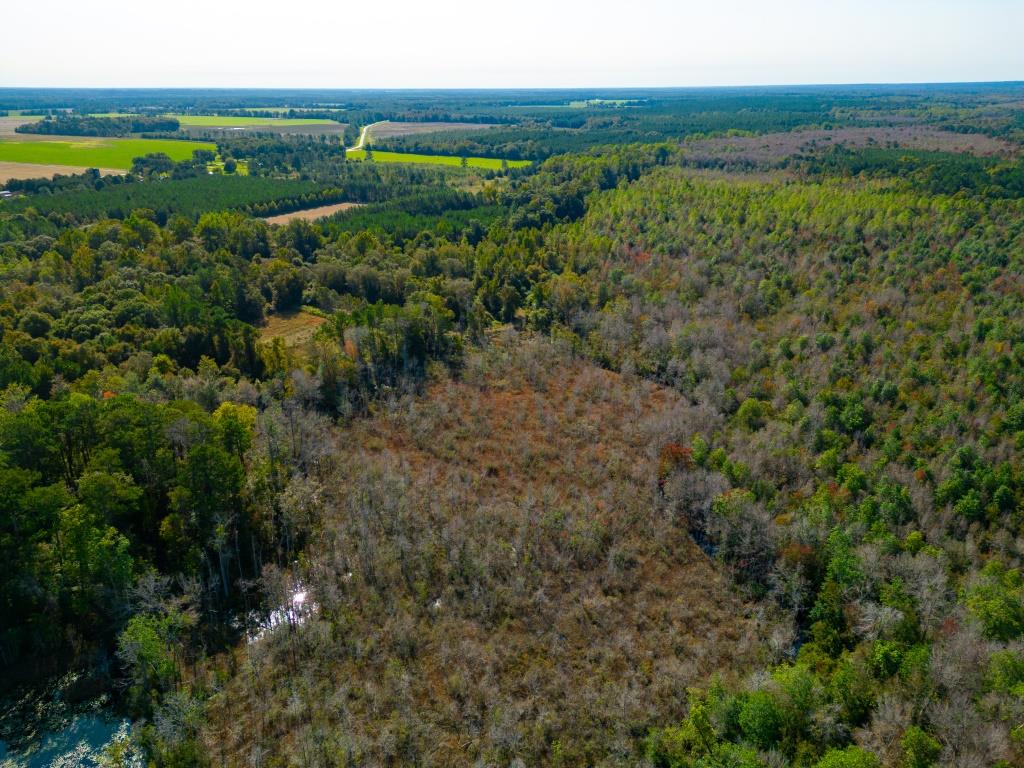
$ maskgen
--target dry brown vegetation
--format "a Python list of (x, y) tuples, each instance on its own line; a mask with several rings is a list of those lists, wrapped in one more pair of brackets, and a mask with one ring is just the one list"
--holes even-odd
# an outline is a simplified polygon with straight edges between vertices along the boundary
[(497, 126), (489, 124), (453, 122), (389, 122), (375, 123), (369, 132), (374, 139), (382, 139), (434, 132), (460, 130), (481, 130)]
[(267, 319), (266, 323), (260, 330), (260, 338), (264, 341), (270, 341), (277, 338), (283, 339), (286, 346), (291, 347), (303, 344), (311, 339), (316, 331), (326, 320), (322, 317), (301, 311), (296, 313), (270, 315)]
[(0, 116), (0, 137), (18, 137), (20, 140), (26, 136), (31, 136), (31, 134), (17, 134), (15, 130), (18, 126), (37, 121), (42, 118), (30, 116)]
[(361, 205), (358, 203), (345, 202), (292, 212), (264, 218), (264, 220), (271, 224), (276, 224), (283, 225), (293, 220), (298, 220), (311, 221), (326, 217)]
[[(85, 167), (28, 163), (8, 162), (0, 162), (0, 185), (11, 179), (33, 179), (51, 177), (57, 174), (67, 175), (82, 173), (89, 169)], [(123, 174), (124, 170), (112, 169), (99, 169), (102, 175), (114, 175)]]
[(281, 629), (221, 662), (233, 673), (212, 701), (206, 737), (214, 757), (229, 765), (245, 765), (255, 752), (271, 763), (390, 765), (635, 764), (637, 739), (647, 728), (683, 716), (687, 688), (721, 669), (741, 670), (761, 655), (766, 630), (666, 506), (659, 489), (659, 462), (694, 410), (669, 390), (566, 358), (545, 341), (493, 345), (469, 360), (459, 381), (442, 375), (420, 396), (399, 398), (325, 442), (302, 437), (306, 452), (316, 443), (310, 477), (291, 481), (281, 512), (309, 542), (307, 560), (290, 575), (267, 571), (263, 585), (271, 603), (284, 600), (289, 584), (301, 579), (320, 608), (302, 627)]
[(962, 152), (983, 156), (1015, 154), (1017, 148), (1009, 142), (982, 134), (962, 134), (920, 126), (845, 128), (833, 130), (807, 130), (751, 136), (739, 136), (705, 139), (687, 143), (688, 158), (699, 163), (718, 159), (727, 161), (759, 164), (775, 162), (794, 155), (823, 150), (838, 146), (854, 149), (870, 147), (896, 147), (918, 150)]

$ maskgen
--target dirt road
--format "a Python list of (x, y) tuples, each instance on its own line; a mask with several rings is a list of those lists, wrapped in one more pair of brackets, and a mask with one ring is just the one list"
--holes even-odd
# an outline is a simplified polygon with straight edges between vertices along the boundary
[(379, 122), (364, 126), (361, 130), (359, 139), (356, 145), (345, 150), (347, 151), (357, 151), (363, 149), (370, 129), (377, 125), (387, 122), (388, 121), (379, 121)]

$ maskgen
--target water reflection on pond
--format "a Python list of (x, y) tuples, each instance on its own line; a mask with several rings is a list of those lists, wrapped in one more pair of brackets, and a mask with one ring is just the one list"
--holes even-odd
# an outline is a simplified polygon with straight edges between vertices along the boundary
[(298, 626), (304, 623), (307, 618), (317, 613), (319, 607), (317, 603), (313, 601), (306, 587), (301, 584), (297, 584), (292, 589), (286, 601), (268, 614), (257, 612), (250, 613), (247, 623), (247, 640), (251, 643), (256, 642), (277, 628), (285, 625)]
[[(21, 744), (16, 750), (0, 740), (0, 768), (89, 768), (112, 765), (127, 768), (142, 768), (144, 763), (139, 753), (130, 746), (130, 721), (108, 716), (104, 713), (85, 713), (72, 716), (58, 729), (40, 733), (37, 739)], [(117, 762), (110, 762), (112, 748), (125, 747), (117, 750), (121, 757)]]
[[(88, 703), (71, 707), (66, 704), (60, 690), (63, 681), (48, 692), (38, 691), (17, 702), (9, 702), (0, 708), (0, 768), (144, 768), (145, 762), (131, 737), (131, 722), (112, 713), (109, 699), (105, 695)], [(295, 584), (282, 604), (268, 612), (252, 612), (246, 618), (248, 643), (256, 642), (282, 626), (300, 626), (320, 609), (304, 585)]]

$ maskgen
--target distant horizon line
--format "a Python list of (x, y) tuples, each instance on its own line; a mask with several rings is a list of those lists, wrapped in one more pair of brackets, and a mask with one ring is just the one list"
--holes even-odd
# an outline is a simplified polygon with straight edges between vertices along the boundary
[(437, 91), (460, 92), (505, 91), (579, 91), (583, 90), (618, 91), (655, 91), (800, 88), (835, 88), (953, 86), (1001, 86), (1024, 85), (1024, 79), (1002, 80), (898, 81), (808, 82), (683, 85), (618, 85), (612, 86), (592, 85), (532, 86), (528, 85), (506, 86), (288, 86), (172, 85), (106, 85), (94, 86), (70, 85), (0, 85), (0, 91), (162, 91), (167, 90), (192, 91), (323, 91), (346, 92), (428, 92)]

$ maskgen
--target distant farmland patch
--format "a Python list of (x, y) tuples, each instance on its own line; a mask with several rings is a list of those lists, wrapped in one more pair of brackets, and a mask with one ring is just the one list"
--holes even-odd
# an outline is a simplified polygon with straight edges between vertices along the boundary
[(242, 115), (230, 116), (171, 115), (179, 120), (182, 131), (192, 136), (213, 138), (257, 134), (300, 135), (339, 135), (344, 133), (348, 125), (321, 118), (283, 118), (248, 116)]
[(15, 130), (18, 126), (41, 120), (40, 116), (0, 116), (0, 137), (16, 136), (18, 135)]
[(311, 221), (327, 217), (340, 212), (361, 206), (361, 203), (343, 202), (303, 210), (299, 210), (283, 214), (272, 216), (265, 218), (268, 223), (273, 224), (283, 225), (293, 220), (300, 220)]
[(191, 136), (208, 139), (218, 139), (226, 137), (236, 137), (248, 135), (271, 134), (286, 136), (292, 135), (301, 136), (339, 135), (343, 134), (347, 126), (343, 124), (333, 123), (318, 123), (306, 125), (277, 125), (265, 124), (246, 126), (227, 127), (199, 126), (182, 126), (181, 131)]
[(116, 169), (130, 169), (133, 159), (151, 153), (164, 153), (177, 162), (191, 158), (193, 152), (200, 149), (215, 150), (215, 144), (189, 141), (146, 139), (129, 139), (61, 137), (57, 140), (18, 141), (5, 138), (0, 139), (0, 162), (31, 163), (35, 164)]
[[(372, 154), (374, 162), (396, 162), (430, 164), (458, 167), (462, 165), (461, 157), (378, 151), (374, 150)], [(502, 166), (501, 158), (469, 157), (466, 166), (486, 170), (500, 170)], [(361, 161), (366, 159), (366, 150), (349, 150), (347, 155), (349, 159)], [(508, 168), (517, 168), (531, 165), (530, 161), (516, 160), (507, 160)]]
[(314, 118), (276, 118), (249, 116), (225, 116), (172, 114), (167, 116), (177, 119), (183, 127), (251, 127), (258, 126), (277, 127), (323, 125), (336, 125), (332, 121)]
[(378, 139), (384, 139), (417, 134), (457, 130), (477, 130), (497, 127), (497, 124), (489, 124), (457, 122), (402, 122), (386, 121), (373, 125), (369, 132), (371, 138)]
[(250, 134), (271, 133), (282, 135), (331, 135), (344, 133), (347, 125), (322, 118), (285, 118), (238, 115), (232, 116), (190, 115), (176, 114), (171, 116), (178, 120), (182, 131), (190, 135), (200, 137), (217, 138)]
[[(89, 167), (81, 166), (47, 165), (26, 163), (8, 162), (0, 162), (0, 186), (12, 179), (31, 179), (48, 178), (58, 174), (64, 175), (79, 174), (86, 171)], [(115, 175), (124, 172), (120, 169), (99, 168), (101, 175)]]

